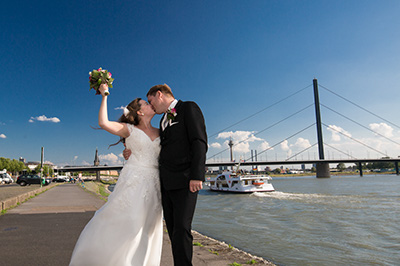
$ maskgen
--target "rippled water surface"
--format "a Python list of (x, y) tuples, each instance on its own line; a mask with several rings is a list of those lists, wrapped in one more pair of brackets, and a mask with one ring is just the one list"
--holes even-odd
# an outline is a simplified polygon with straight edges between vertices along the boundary
[(201, 190), (193, 224), (193, 229), (256, 255), (269, 259), (279, 265), (400, 265), (400, 177), (393, 175), (371, 176), (333, 177), (325, 179), (318, 179), (314, 177), (290, 178), (275, 178), (272, 182), (277, 192), (245, 194), (231, 194)]

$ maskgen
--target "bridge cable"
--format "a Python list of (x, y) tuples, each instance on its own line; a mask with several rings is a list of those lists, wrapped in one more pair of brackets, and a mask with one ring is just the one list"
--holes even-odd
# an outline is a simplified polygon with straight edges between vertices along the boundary
[(358, 125), (384, 138), (398, 145), (400, 145), (400, 143), (396, 142), (397, 141), (392, 140), (385, 136), (365, 126), (350, 118), (336, 111), (321, 103), (320, 104), (320, 105), (339, 115)]
[[(258, 132), (247, 138), (246, 139), (239, 142), (233, 145), (237, 145), (242, 143), (250, 139), (254, 136), (256, 136), (263, 132), (264, 132), (269, 129), (292, 117), (309, 108), (314, 105), (313, 103), (309, 105), (290, 115), (271, 125)], [(210, 159), (230, 149), (231, 148), (227, 148), (221, 151), (222, 152), (217, 153), (207, 159)]]
[(400, 128), (400, 126), (397, 125), (383, 118), (382, 117), (377, 115), (370, 111), (355, 103), (336, 93), (323, 86), (319, 84), (319, 86), (323, 88), (329, 92), (330, 92), (338, 97), (339, 97), (348, 102), (356, 106), (372, 115), (373, 115), (378, 118), (381, 119), (386, 122), (398, 128)]
[(304, 152), (308, 150), (318, 144), (318, 142), (312, 145), (307, 148), (306, 148), (292, 156), (285, 160), (285, 161), (289, 161), (291, 159)]
[(349, 138), (354, 141), (377, 152), (387, 157), (388, 157), (388, 155), (371, 147), (360, 141), (345, 134), (331, 127), (330, 127), (324, 123), (321, 123), (324, 125), (332, 130), (333, 130), (348, 138)]
[(328, 144), (324, 142), (324, 145), (326, 145), (333, 149), (350, 157), (352, 157), (352, 159), (359, 159), (355, 157), (350, 154), (344, 152)]
[[(257, 154), (258, 155), (259, 155), (275, 147), (280, 144), (286, 140), (290, 139), (295, 136), (299, 134), (308, 129), (316, 124), (317, 123), (314, 123), (309, 126), (295, 133), (279, 142), (268, 148), (264, 150)], [(249, 157), (246, 161), (250, 160), (253, 157)]]
[(208, 139), (213, 137), (226, 130), (252, 117), (253, 117), (258, 114), (286, 100), (295, 95), (312, 86), (312, 84), (311, 84), (306, 87), (305, 87), (294, 93), (278, 101), (251, 115), (221, 130), (209, 136)]

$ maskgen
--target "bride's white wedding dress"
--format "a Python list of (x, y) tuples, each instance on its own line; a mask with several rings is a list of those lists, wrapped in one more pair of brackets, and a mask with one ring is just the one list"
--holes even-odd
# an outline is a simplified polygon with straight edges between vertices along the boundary
[(158, 158), (160, 150), (160, 139), (158, 138), (153, 141), (141, 130), (128, 123), (130, 135), (126, 140), (126, 147), (131, 150), (132, 154), (122, 169), (117, 183), (106, 204), (96, 212), (94, 216), (86, 226), (80, 236), (73, 252), (70, 265), (97, 265), (112, 266), (133, 265), (137, 266), (160, 265), (162, 245), (162, 213), (160, 184), (158, 166)]

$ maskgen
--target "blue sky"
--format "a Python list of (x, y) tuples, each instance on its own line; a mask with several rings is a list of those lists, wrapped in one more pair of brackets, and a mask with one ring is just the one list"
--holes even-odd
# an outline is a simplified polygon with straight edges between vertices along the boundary
[[(135, 97), (144, 97), (151, 85), (168, 83), (178, 99), (196, 101), (201, 107), (205, 116), (210, 147), (208, 154), (210, 161), (222, 161), (230, 156), (224, 151), (228, 138), (232, 137), (235, 143), (250, 137), (235, 147), (234, 158), (248, 158), (251, 150), (261, 151), (274, 145), (270, 150), (259, 155), (259, 160), (287, 159), (316, 142), (315, 126), (289, 139), (285, 139), (315, 122), (314, 108), (310, 107), (275, 127), (259, 133), (273, 124), (313, 103), (312, 80), (317, 77), (319, 84), (395, 124), (394, 125), (369, 114), (320, 87), (321, 103), (380, 133), (373, 133), (323, 107), (322, 113), (324, 141), (332, 147), (325, 147), (325, 158), (348, 158), (336, 148), (359, 158), (375, 158), (383, 156), (378, 150), (392, 157), (400, 156), (400, 139), (398, 95), (400, 80), (399, 70), (400, 54), (400, 1), (234, 1), (32, 1), (15, 1), (3, 2), (0, 19), (2, 31), (0, 44), (2, 73), (0, 115), (0, 157), (39, 161), (41, 146), (45, 151), (45, 160), (58, 165), (77, 165), (92, 164), (97, 147), (101, 156), (101, 164), (121, 164), (122, 145), (109, 148), (119, 138), (104, 131), (91, 129), (96, 126), (100, 97), (89, 91), (88, 72), (95, 68), (102, 67), (110, 71), (115, 79), (109, 100), (109, 118), (115, 120), (123, 113), (118, 107), (126, 105)], [(220, 131), (298, 91), (296, 95), (233, 127)], [(317, 156), (316, 147), (293, 158), (313, 159)], [(337, 133), (338, 130), (369, 145), (372, 150)], [(156, 116), (153, 121), (156, 126), (161, 116)]]

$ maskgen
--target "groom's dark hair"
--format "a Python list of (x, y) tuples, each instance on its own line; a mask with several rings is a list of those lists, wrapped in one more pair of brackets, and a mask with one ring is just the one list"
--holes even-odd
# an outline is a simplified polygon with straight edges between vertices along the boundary
[(150, 89), (147, 94), (146, 96), (152, 95), (150, 96), (155, 96), (155, 94), (159, 91), (161, 91), (163, 94), (168, 95), (174, 97), (174, 96), (170, 87), (166, 84), (162, 84), (160, 85), (156, 85), (151, 88)]

